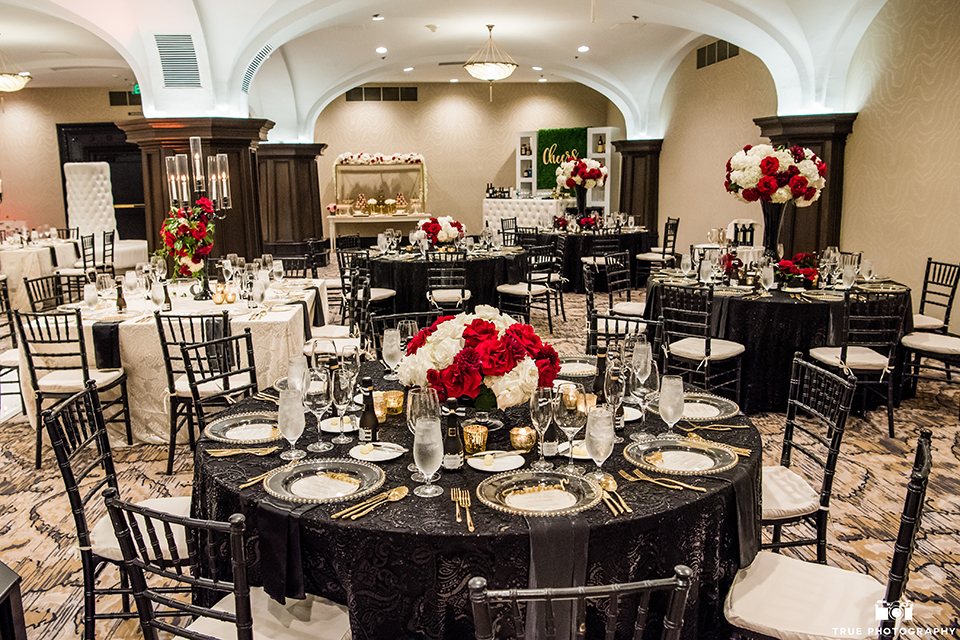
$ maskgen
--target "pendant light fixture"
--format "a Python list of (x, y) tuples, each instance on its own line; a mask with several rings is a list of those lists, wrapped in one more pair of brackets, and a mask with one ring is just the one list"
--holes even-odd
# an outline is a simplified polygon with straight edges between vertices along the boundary
[(465, 70), (473, 77), (490, 83), (490, 100), (492, 103), (492, 87), (494, 81), (505, 79), (511, 75), (518, 65), (510, 56), (497, 46), (492, 37), (492, 31), (495, 25), (486, 25), (490, 33), (488, 40), (480, 50), (476, 53), (463, 65)]
[(5, 92), (14, 92), (23, 89), (32, 78), (28, 72), (24, 71), (18, 71), (16, 67), (3, 53), (0, 49), (0, 91)]

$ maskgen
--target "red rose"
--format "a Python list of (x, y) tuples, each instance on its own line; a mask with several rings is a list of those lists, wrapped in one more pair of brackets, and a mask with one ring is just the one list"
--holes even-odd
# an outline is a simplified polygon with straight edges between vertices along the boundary
[(795, 175), (790, 179), (789, 184), (792, 196), (796, 198), (802, 197), (805, 193), (808, 186), (808, 179), (801, 175)]
[(173, 248), (175, 244), (175, 239), (173, 235), (169, 233), (165, 233), (164, 237), (164, 241), (167, 247)]
[(778, 187), (776, 178), (769, 176), (763, 176), (758, 182), (756, 189), (761, 196), (768, 196), (774, 193)]
[(447, 398), (446, 388), (442, 380), (440, 372), (434, 369), (431, 369), (427, 371), (428, 386), (436, 390), (438, 395), (438, 398), (441, 403), (445, 402)]
[(212, 202), (208, 199), (204, 197), (196, 199), (196, 205), (200, 207), (202, 211), (209, 214), (214, 212), (214, 208)]
[(414, 355), (417, 351), (426, 341), (431, 332), (430, 329), (423, 329), (416, 334), (410, 341), (407, 346), (407, 355)]
[(817, 191), (814, 187), (809, 187), (806, 191), (804, 195), (804, 199), (808, 201), (812, 200), (817, 196)]
[(769, 156), (764, 158), (760, 163), (760, 167), (762, 174), (767, 176), (776, 174), (779, 170), (779, 160), (775, 157)]
[(730, 160), (729, 158), (726, 164), (726, 170), (728, 174), (732, 171), (732, 167), (731, 163), (732, 157)]
[(449, 397), (455, 397), (466, 396), (475, 398), (479, 392), (479, 389), (482, 383), (482, 376), (478, 371), (471, 369), (461, 367), (455, 363), (449, 366), (440, 373), (440, 380), (445, 388), (446, 395)]
[(558, 375), (560, 367), (559, 358), (558, 354), (552, 346), (548, 344), (544, 344), (536, 357), (536, 363), (539, 373), (538, 386), (543, 387), (550, 387)]
[(505, 329), (505, 334), (510, 336), (517, 340), (524, 348), (527, 354), (532, 357), (541, 351), (543, 344), (540, 338), (535, 332), (532, 326), (520, 323), (516, 323)]
[(790, 260), (784, 259), (778, 263), (778, 268), (783, 271), (787, 271), (794, 268), (794, 262)]
[(195, 264), (201, 264), (202, 262), (202, 258), (200, 254), (199, 253), (195, 253), (192, 257), (191, 255), (191, 261)]
[(462, 335), (465, 342), (465, 347), (475, 347), (484, 341), (496, 339), (498, 334), (496, 326), (492, 323), (478, 318), (465, 327)]
[(804, 268), (799, 270), (802, 275), (808, 279), (813, 280), (817, 274), (817, 270), (813, 268)]
[(743, 150), (745, 153), (748, 152), (752, 149), (752, 145), (749, 145), (749, 144), (745, 146), (744, 145)]
[(192, 237), (198, 240), (202, 240), (206, 235), (206, 225), (202, 222), (198, 224), (197, 228), (192, 230), (191, 233)]
[(440, 324), (452, 319), (456, 316), (442, 316), (437, 318), (432, 325), (428, 328), (429, 334), (431, 334), (436, 331)]
[(569, 188), (574, 188), (577, 184), (575, 180), (571, 177), (566, 180), (566, 186)]
[(177, 217), (182, 218), (186, 218), (187, 216), (186, 212), (185, 212), (182, 208), (177, 211)]
[(747, 188), (749, 189), (744, 189), (741, 193), (741, 195), (746, 201), (751, 202), (757, 201), (760, 197), (760, 196), (757, 190), (752, 188)]
[(816, 165), (818, 170), (819, 176), (824, 177), (827, 171), (827, 168), (824, 162), (817, 160)]
[(212, 250), (212, 244), (208, 244), (200, 246), (196, 249), (195, 255), (205, 256), (209, 254)]
[(516, 362), (514, 355), (500, 339), (488, 340), (478, 345), (476, 349), (481, 361), (480, 370), (484, 375), (497, 376), (503, 375), (514, 369)]
[(181, 277), (188, 277), (192, 275), (191, 271), (187, 265), (180, 265), (178, 273)]

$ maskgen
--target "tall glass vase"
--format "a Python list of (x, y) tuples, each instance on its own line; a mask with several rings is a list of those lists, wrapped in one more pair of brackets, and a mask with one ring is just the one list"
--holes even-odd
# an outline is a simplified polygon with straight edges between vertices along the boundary
[(209, 264), (208, 260), (204, 257), (204, 265), (198, 274), (200, 279), (198, 286), (198, 290), (194, 296), (194, 300), (200, 301), (211, 300), (213, 297), (209, 285)]
[(575, 185), (577, 216), (578, 223), (585, 216), (586, 204), (586, 199), (587, 189), (580, 185)]
[(787, 203), (777, 203), (761, 200), (760, 203), (762, 208), (764, 224), (763, 240), (764, 256), (771, 256), (775, 261), (778, 257), (777, 248), (782, 220)]

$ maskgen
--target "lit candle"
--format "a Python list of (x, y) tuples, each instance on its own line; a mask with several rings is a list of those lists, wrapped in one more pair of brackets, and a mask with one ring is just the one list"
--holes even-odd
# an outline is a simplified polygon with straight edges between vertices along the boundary
[(218, 181), (217, 176), (216, 157), (211, 155), (207, 157), (207, 179), (209, 186), (209, 192), (208, 197), (213, 203), (215, 209), (220, 209), (222, 208), (219, 195)]
[(176, 176), (176, 160), (174, 156), (167, 156), (165, 161), (171, 208), (177, 207), (178, 199), (178, 188)]
[(180, 190), (180, 194), (181, 206), (187, 207), (191, 199), (190, 185), (188, 184), (189, 176), (189, 168), (187, 154), (176, 154), (176, 170), (177, 180)]
[(202, 151), (201, 146), (201, 141), (200, 137), (194, 136), (189, 138), (190, 152), (192, 160), (194, 177), (194, 187), (195, 191), (201, 192), (205, 191), (204, 178), (201, 156)]
[(222, 204), (222, 209), (232, 209), (231, 198), (230, 179), (229, 174), (228, 159), (226, 154), (217, 154), (217, 168), (220, 181), (220, 196)]

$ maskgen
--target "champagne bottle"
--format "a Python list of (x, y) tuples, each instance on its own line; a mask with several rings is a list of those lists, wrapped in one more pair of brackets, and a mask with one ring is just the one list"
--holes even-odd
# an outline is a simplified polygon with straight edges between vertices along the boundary
[(463, 469), (464, 459), (464, 450), (463, 443), (460, 433), (459, 422), (457, 414), (458, 404), (456, 398), (448, 398), (445, 405), (441, 409), (441, 413), (446, 416), (446, 423), (443, 441), (443, 452), (442, 467), (448, 471), (457, 471)]
[(167, 284), (165, 282), (164, 287), (164, 301), (162, 307), (162, 311), (167, 312), (172, 311), (172, 301), (169, 292)]
[(540, 443), (543, 455), (545, 458), (554, 457), (558, 454), (559, 434), (555, 424), (555, 420), (551, 419)]
[(597, 371), (594, 379), (593, 392), (596, 397), (596, 405), (599, 406), (605, 402), (604, 386), (606, 374), (606, 363), (607, 351), (606, 347), (597, 347)]
[(359, 421), (359, 433), (358, 437), (361, 442), (376, 442), (378, 438), (378, 422), (373, 404), (373, 385), (371, 377), (364, 377), (361, 381), (361, 389), (363, 397), (363, 409)]
[(118, 278), (116, 285), (116, 294), (117, 292), (116, 307), (118, 312), (122, 312), (127, 308), (127, 304), (123, 296), (123, 289), (122, 280)]

